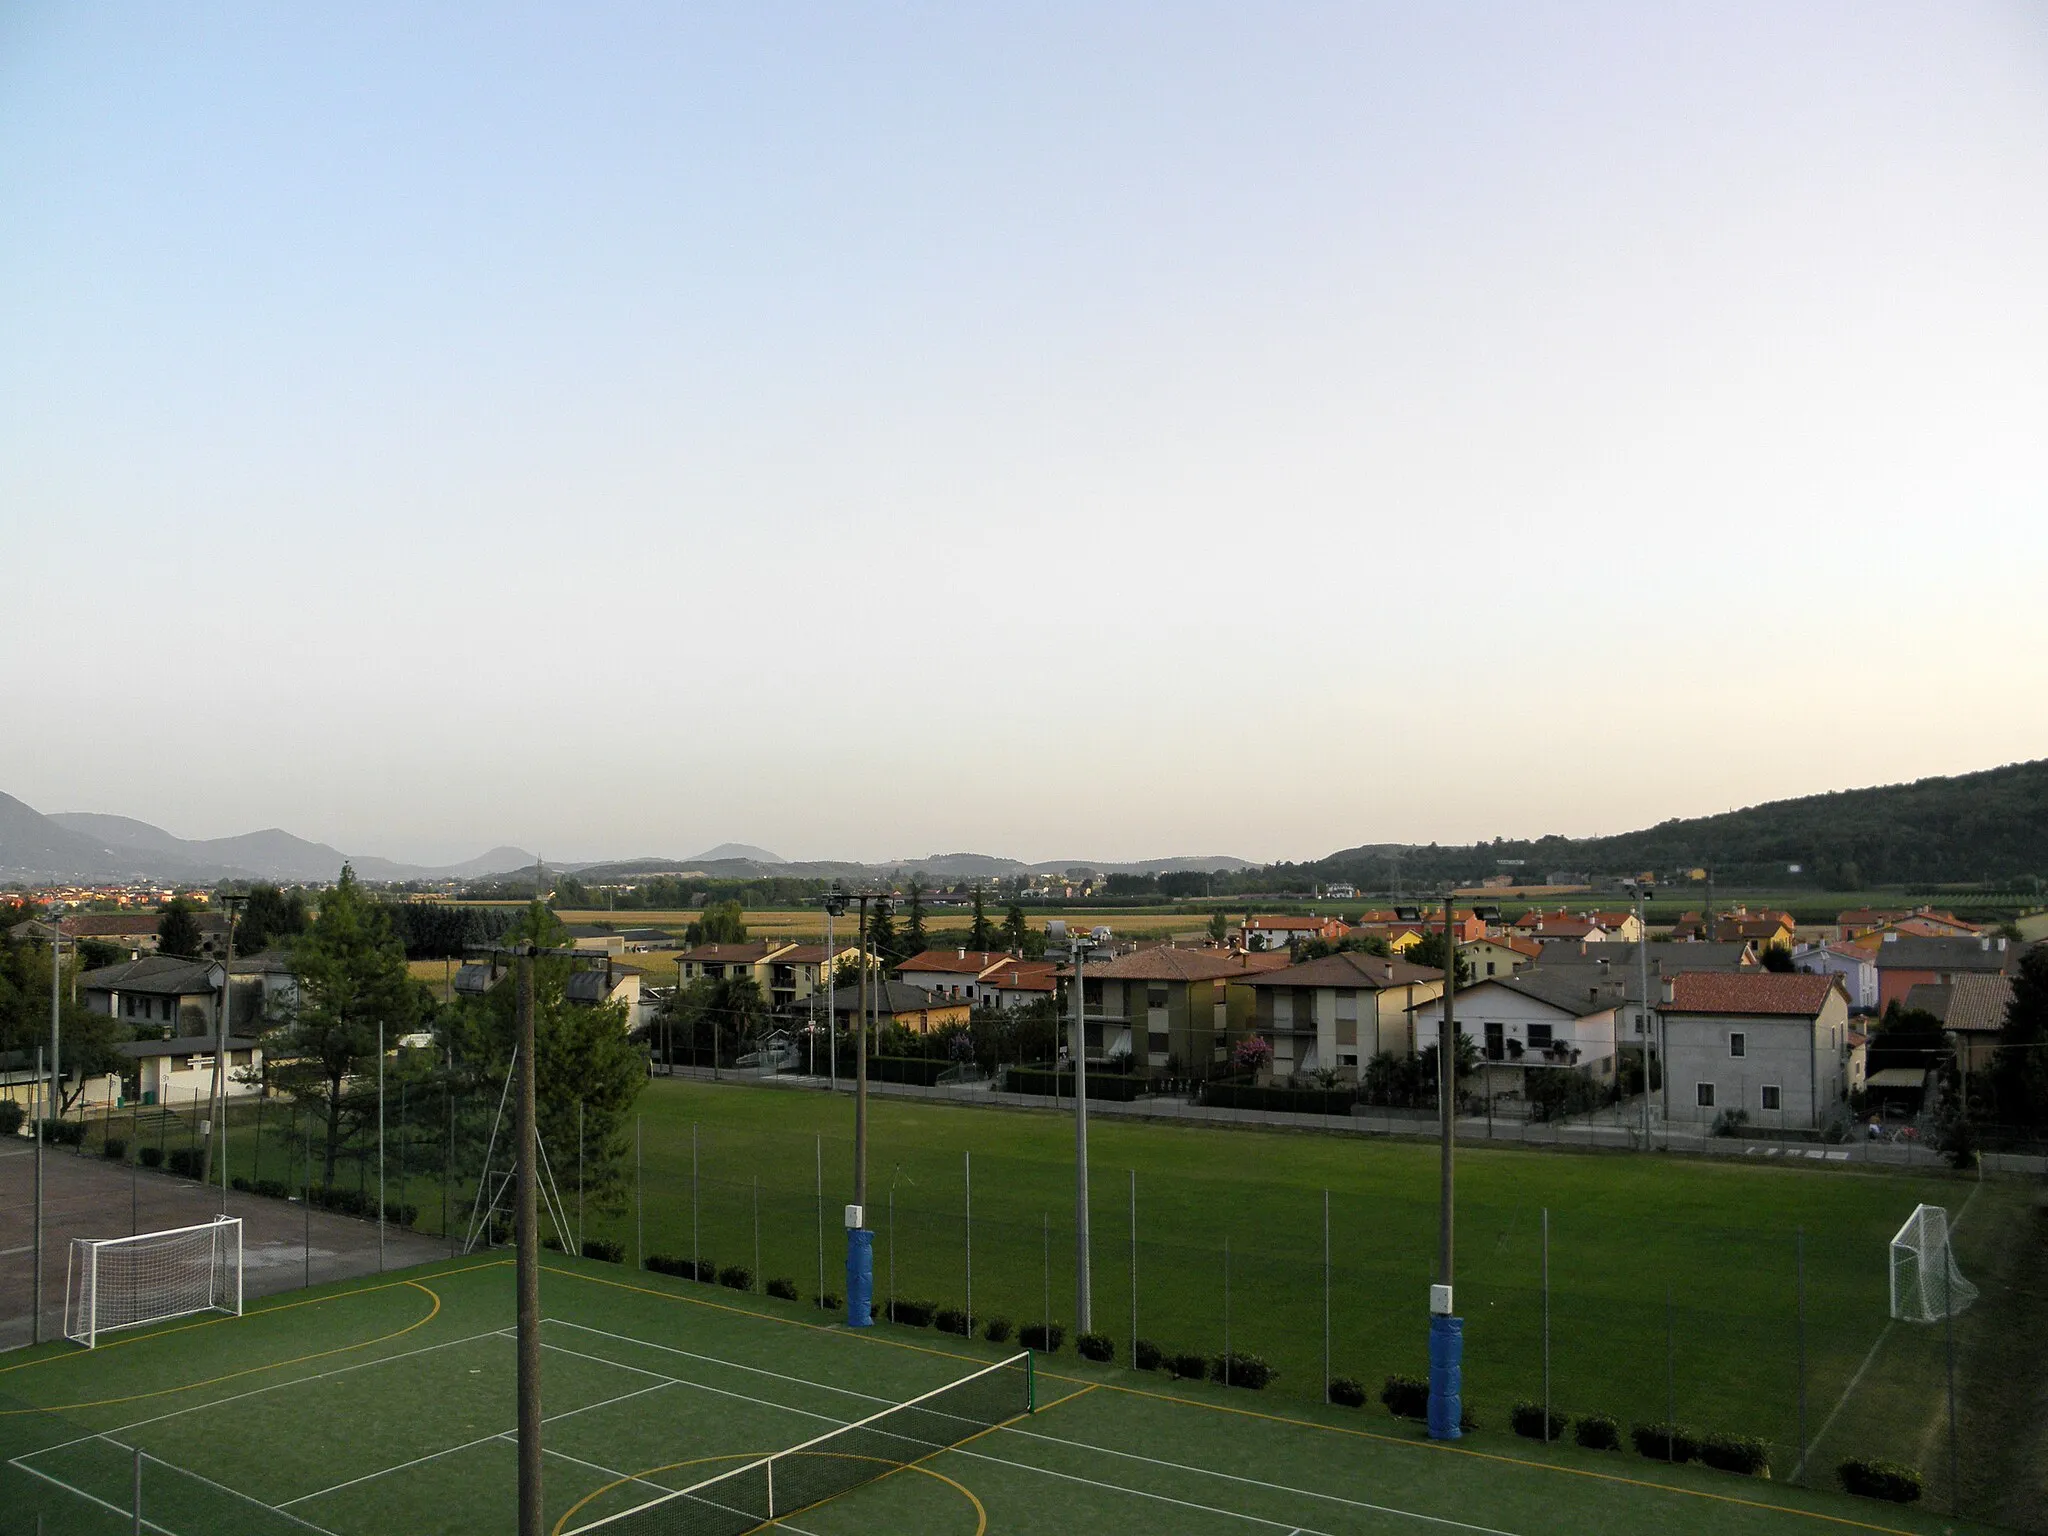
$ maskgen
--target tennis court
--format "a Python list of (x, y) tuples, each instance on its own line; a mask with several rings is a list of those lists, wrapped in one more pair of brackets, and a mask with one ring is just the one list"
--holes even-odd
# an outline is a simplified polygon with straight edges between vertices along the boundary
[[(1334, 1409), (1268, 1413), (1257, 1394), (1196, 1385), (1161, 1392), (1149, 1375), (1040, 1358), (894, 1328), (848, 1331), (812, 1310), (590, 1262), (551, 1260), (544, 1284), (543, 1366), (548, 1526), (560, 1535), (593, 1528), (605, 1536), (770, 1529), (815, 1536), (881, 1531), (956, 1536), (993, 1532), (1275, 1532), (1290, 1536), (1393, 1532), (1930, 1532), (1974, 1529), (1927, 1513), (1624, 1456), (1545, 1447), (1494, 1430), (1445, 1449), (1383, 1414)], [(98, 1535), (132, 1530), (138, 1476), (145, 1528), (169, 1536), (502, 1532), (515, 1527), (513, 1274), (503, 1257), (485, 1256), (256, 1304), (241, 1319), (203, 1318), (112, 1337), (92, 1352), (55, 1345), (0, 1365), (0, 1529)]]

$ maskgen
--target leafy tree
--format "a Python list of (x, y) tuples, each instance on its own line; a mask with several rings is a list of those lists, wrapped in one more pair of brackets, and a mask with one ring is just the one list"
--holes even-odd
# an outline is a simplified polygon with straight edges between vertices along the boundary
[[(1444, 934), (1440, 931), (1425, 933), (1421, 939), (1407, 950), (1403, 958), (1414, 964), (1425, 966), (1441, 971), (1445, 968), (1446, 942)], [(1474, 974), (1472, 962), (1462, 951), (1457, 958), (1457, 986), (1462, 987), (1471, 984)]]
[(2048, 1121), (2048, 945), (2037, 945), (2022, 959), (1991, 1070), (2000, 1120), (2010, 1124), (2038, 1125)]
[(1013, 902), (1008, 907), (1003, 924), (1001, 934), (1004, 947), (1015, 954), (1024, 952), (1029, 930), (1027, 921), (1021, 905)]
[[(6, 929), (26, 916), (0, 913), (0, 1052), (17, 1052), (22, 1063), (32, 1067), (36, 1049), (47, 1049), (50, 1035), (51, 947), (47, 941), (14, 940)], [(112, 1017), (93, 1012), (73, 1000), (70, 982), (60, 975), (58, 1013), (60, 1064), (67, 1085), (76, 1079), (78, 1089), (63, 1088), (67, 1104), (78, 1101), (87, 1077), (119, 1070), (124, 1063), (114, 1048), (118, 1037), (126, 1034)], [(63, 972), (76, 973), (82, 959), (66, 954)]]
[(238, 953), (253, 954), (291, 940), (305, 932), (309, 922), (309, 914), (303, 893), (296, 889), (286, 893), (274, 885), (258, 883), (250, 888), (245, 906), (236, 926), (235, 940)]
[(402, 947), (391, 930), (385, 907), (366, 898), (350, 866), (344, 866), (339, 883), (322, 899), (317, 919), (293, 949), (299, 999), (268, 1056), (277, 1066), (273, 1077), (283, 1090), (314, 1105), (322, 1123), (323, 1179), (330, 1186), (346, 1133), (347, 1091), (351, 1079), (374, 1064), (379, 1022), (388, 1042), (407, 1032), (418, 1009), (420, 989), (409, 979)]
[(905, 955), (921, 954), (928, 946), (923, 897), (923, 888), (919, 878), (913, 875), (908, 886), (908, 910), (904, 941)]
[(688, 925), (684, 941), (693, 947), (700, 944), (737, 944), (747, 942), (748, 932), (743, 920), (744, 908), (737, 899), (724, 899), (707, 904), (699, 920)]
[[(666, 1022), (672, 1047), (715, 1052), (718, 1060), (725, 1063), (757, 1042), (769, 1024), (768, 1009), (757, 986), (747, 977), (700, 978), (682, 988), (671, 1002)], [(857, 969), (847, 967), (850, 976), (857, 979)]]
[(1760, 957), (1762, 968), (1767, 971), (1775, 973), (1793, 973), (1796, 969), (1791, 952), (1783, 946), (1774, 944), (1766, 947), (1762, 952)]
[(1216, 944), (1221, 945), (1227, 941), (1229, 933), (1229, 920), (1227, 914), (1219, 909), (1211, 914), (1207, 926), (1207, 934), (1210, 940)]
[(203, 937), (192, 905), (181, 897), (175, 899), (162, 909), (158, 924), (158, 953), (165, 955), (195, 960), (201, 957)]
[(981, 887), (977, 884), (972, 891), (972, 919), (968, 935), (967, 948), (973, 951), (989, 951), (995, 948), (996, 930), (988, 918), (985, 895)]

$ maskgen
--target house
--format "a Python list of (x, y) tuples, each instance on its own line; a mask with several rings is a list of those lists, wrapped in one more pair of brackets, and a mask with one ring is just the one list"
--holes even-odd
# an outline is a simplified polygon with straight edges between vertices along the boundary
[[(116, 1053), (135, 1064), (139, 1103), (146, 1105), (189, 1105), (209, 1100), (214, 1090), (214, 1067), (217, 1037), (197, 1034), (162, 1039), (140, 1039), (116, 1045)], [(261, 1093), (263, 1052), (256, 1039), (230, 1035), (223, 1085), (225, 1093), (239, 1098)]]
[(1940, 1020), (1955, 1047), (1957, 1063), (1966, 1076), (1987, 1071), (1999, 1042), (2013, 996), (2013, 983), (2007, 976), (1978, 972), (1969, 972), (1957, 975), (1951, 983), (1920, 983), (1907, 992), (1902, 1004), (1905, 1009), (1925, 1011)]
[(1797, 922), (1789, 912), (1751, 912), (1743, 905), (1717, 915), (1705, 916), (1697, 912), (1683, 913), (1672, 928), (1671, 937), (1676, 940), (1702, 939), (1717, 942), (1748, 942), (1760, 952), (1775, 945), (1790, 950), (1795, 940)]
[(1014, 959), (1003, 962), (981, 978), (982, 998), (985, 1005), (1010, 1009), (1053, 999), (1057, 991), (1056, 967), (1048, 962)]
[(1269, 951), (1288, 948), (1291, 943), (1305, 943), (1313, 939), (1338, 940), (1352, 932), (1349, 925), (1334, 917), (1298, 917), (1274, 915), (1248, 916), (1241, 930), (1245, 949)]
[[(1014, 960), (1006, 952), (960, 949), (927, 949), (905, 960), (896, 970), (902, 981), (942, 996), (963, 998), (978, 1006), (983, 1000), (982, 978)], [(1048, 971), (1054, 968), (1047, 962)]]
[(860, 951), (857, 945), (844, 945), (831, 952), (824, 945), (791, 945), (774, 953), (767, 962), (768, 995), (771, 1008), (787, 1013), (830, 987), (830, 974), (843, 967), (859, 965)]
[(1594, 912), (1589, 915), (1606, 933), (1609, 940), (1633, 944), (1643, 937), (1643, 927), (1632, 910)]
[(1415, 1008), (1442, 993), (1443, 972), (1401, 960), (1348, 951), (1244, 978), (1255, 1002), (1250, 1027), (1273, 1046), (1271, 1073), (1276, 1079), (1328, 1069), (1354, 1081), (1360, 1067), (1382, 1051), (1405, 1057), (1415, 1050), (1412, 1022)]
[(1460, 945), (1460, 955), (1470, 963), (1475, 980), (1484, 980), (1511, 975), (1541, 957), (1547, 948), (1562, 947), (1542, 945), (1534, 940), (1511, 934), (1485, 936)]
[[(1458, 992), (1454, 998), (1457, 1033), (1473, 1040), (1481, 1057), (1476, 1091), (1490, 1099), (1530, 1100), (1536, 1074), (1574, 1072), (1600, 1083), (1612, 1081), (1616, 1067), (1618, 1018), (1624, 990), (1617, 980), (1580, 977), (1581, 966), (1553, 969), (1531, 969), (1516, 975), (1478, 982)], [(1443, 1004), (1440, 995), (1415, 1009), (1418, 1048), (1441, 1041)]]
[[(1161, 946), (1133, 952), (1083, 969), (1084, 1012), (1090, 1061), (1129, 1054), (1137, 1064), (1162, 1071), (1174, 1068), (1200, 1076), (1223, 1058), (1234, 1021), (1250, 1019), (1251, 995), (1233, 991), (1250, 977), (1287, 968), (1285, 953)], [(1070, 968), (1057, 973), (1064, 979), (1072, 977)]]
[(1644, 1006), (1643, 977), (1646, 961), (1653, 1000), (1660, 994), (1663, 980), (1693, 971), (1738, 971), (1755, 967), (1756, 956), (1747, 943), (1718, 944), (1698, 942), (1680, 944), (1622, 945), (1604, 942), (1579, 945), (1547, 944), (1528, 971), (1529, 975), (1564, 975), (1581, 987), (1607, 981), (1619, 988), (1621, 1007), (1617, 1017), (1617, 1046), (1623, 1050), (1638, 1050), (1650, 1024), (1652, 1008)]
[[(970, 1023), (972, 1007), (964, 1000), (939, 997), (902, 981), (871, 981), (867, 1000), (871, 1017), (913, 1033), (924, 1034), (943, 1027)], [(831, 993), (831, 1007), (838, 1030), (850, 1031), (856, 1028), (862, 992), (858, 986), (841, 986)]]
[(1817, 1130), (1848, 1093), (1849, 998), (1840, 978), (1834, 975), (1740, 971), (1685, 973), (1665, 980), (1659, 1009), (1664, 1057), (1663, 1093), (1667, 1118), (1710, 1123), (1725, 1112), (1743, 1111), (1758, 1125)]
[(141, 1035), (198, 1035), (218, 1026), (219, 997), (226, 981), (226, 969), (217, 962), (152, 955), (83, 973), (76, 982), (86, 1007), (93, 1012), (117, 1018)]
[(566, 925), (564, 930), (576, 952), (621, 955), (625, 952), (625, 939), (623, 934), (609, 926), (593, 925)]
[(665, 929), (644, 927), (621, 930), (618, 934), (626, 953), (640, 953), (676, 948), (678, 942), (674, 934)]
[(1876, 964), (1877, 944), (1837, 942), (1796, 945), (1792, 957), (1795, 969), (1803, 973), (1835, 975), (1841, 978), (1853, 1009), (1874, 1010), (1878, 1007), (1879, 988)]
[(1908, 910), (1850, 909), (1839, 913), (1836, 922), (1839, 938), (1855, 939), (1893, 929), (1921, 937), (1977, 937), (1984, 931), (1982, 926), (1959, 919), (1952, 913), (1923, 906)]
[(1325, 900), (1354, 900), (1358, 894), (1355, 885), (1347, 882), (1337, 882), (1324, 887), (1321, 894)]
[(683, 985), (699, 980), (749, 979), (756, 984), (765, 999), (771, 997), (771, 961), (798, 946), (791, 942), (762, 940), (735, 944), (703, 944), (683, 951), (677, 959)]
[(279, 1022), (288, 1017), (297, 1005), (299, 988), (296, 970), (287, 952), (270, 948), (248, 956), (237, 956), (228, 966), (232, 990), (231, 1025), (238, 1028), (251, 1026), (257, 1021)]
[[(59, 925), (67, 938), (92, 939), (130, 950), (131, 956), (154, 954), (158, 946), (159, 912), (138, 913), (81, 913), (60, 918)], [(229, 921), (223, 913), (197, 910), (194, 915), (201, 938), (201, 959), (208, 959), (225, 952)]]
[(623, 1004), (626, 1010), (626, 1024), (629, 1032), (648, 1024), (653, 1000), (644, 993), (645, 972), (642, 968), (614, 959), (607, 953), (601, 965), (585, 965), (572, 970), (564, 982), (564, 997), (567, 1002), (582, 1006), (596, 1006), (612, 1003)]
[(1516, 934), (1542, 944), (1565, 942), (1581, 943), (1607, 941), (1610, 937), (1606, 928), (1588, 914), (1575, 915), (1561, 909), (1555, 912), (1532, 911), (1524, 914), (1512, 925)]
[(2010, 946), (2005, 936), (1941, 937), (1905, 935), (1895, 929), (1884, 932), (1874, 959), (1878, 977), (1878, 1009), (1887, 1011), (1895, 1001), (1901, 1002), (1913, 987), (1923, 984), (1952, 984), (1959, 974), (2015, 975), (2024, 946)]

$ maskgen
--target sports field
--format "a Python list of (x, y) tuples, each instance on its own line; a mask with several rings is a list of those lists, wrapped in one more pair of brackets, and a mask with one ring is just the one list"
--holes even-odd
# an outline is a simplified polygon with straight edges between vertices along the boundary
[[(0, 1520), (7, 1530), (92, 1534), (130, 1531), (138, 1461), (145, 1528), (169, 1536), (257, 1533), (505, 1532), (514, 1519), (512, 1269), (503, 1257), (485, 1257), (266, 1302), (241, 1319), (201, 1318), (116, 1337), (91, 1352), (60, 1344), (10, 1358), (0, 1373)], [(1683, 1532), (1970, 1531), (1970, 1526), (1867, 1501), (1481, 1433), (1452, 1448), (1431, 1446), (1403, 1422), (1298, 1404), (1274, 1408), (1214, 1386), (1164, 1389), (1132, 1373), (1041, 1361), (1028, 1388), (1015, 1367), (964, 1407), (949, 1449), (892, 1451), (873, 1463), (881, 1479), (767, 1525), (693, 1501), (599, 1527), (607, 1532), (775, 1529), (821, 1536), (839, 1533), (1152, 1532)], [(1006, 1357), (1007, 1351), (884, 1327), (856, 1334), (804, 1307), (736, 1297), (582, 1261), (552, 1260), (543, 1283), (547, 1527), (568, 1533), (942, 1387)], [(804, 1496), (803, 1457), (786, 1462), (778, 1512)]]

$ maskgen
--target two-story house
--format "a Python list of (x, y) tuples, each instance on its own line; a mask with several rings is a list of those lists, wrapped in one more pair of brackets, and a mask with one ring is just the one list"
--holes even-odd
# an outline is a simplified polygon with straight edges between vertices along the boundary
[[(942, 996), (961, 998), (978, 1007), (1005, 1006), (1005, 996), (1028, 997), (1050, 994), (1055, 967), (1052, 962), (1021, 960), (1004, 952), (960, 949), (928, 949), (906, 960), (896, 969), (900, 980)], [(1043, 971), (1045, 982), (1044, 990), (1020, 985), (1023, 973)], [(1011, 982), (1007, 992), (998, 982), (1005, 977)]]
[[(1163, 1072), (1176, 1066), (1186, 1073), (1202, 1074), (1223, 1058), (1235, 1017), (1249, 1018), (1251, 995), (1236, 990), (1252, 977), (1286, 968), (1286, 954), (1164, 946), (1135, 951), (1106, 962), (1083, 966), (1083, 992), (1089, 1059), (1128, 1055), (1138, 1065)], [(1071, 970), (1059, 973), (1070, 983)]]
[[(1576, 966), (1551, 969), (1534, 967), (1512, 976), (1476, 982), (1454, 995), (1457, 1032), (1473, 1041), (1480, 1057), (1475, 1091), (1490, 1099), (1528, 1100), (1533, 1074), (1575, 1071), (1600, 1083), (1611, 1082), (1616, 1064), (1618, 1018), (1625, 990), (1619, 979), (1584, 973), (1597, 968)], [(1416, 1009), (1417, 1048), (1437, 1043), (1443, 1035), (1441, 996)]]
[(1878, 1006), (1881, 1011), (1902, 1000), (1913, 987), (1923, 984), (1951, 984), (1962, 974), (2015, 975), (2025, 946), (2010, 946), (2003, 936), (1947, 937), (1905, 935), (1894, 929), (1884, 932), (1874, 960), (1878, 976)]
[(1710, 1123), (1725, 1111), (1744, 1111), (1755, 1124), (1817, 1131), (1848, 1092), (1850, 1040), (1848, 995), (1839, 976), (1759, 971), (1681, 974), (1665, 981), (1658, 1012), (1664, 1067), (1662, 1094), (1667, 1118)]
[(1879, 984), (1876, 964), (1877, 944), (1873, 942), (1836, 942), (1796, 945), (1792, 954), (1794, 969), (1803, 973), (1838, 976), (1842, 981), (1853, 1009), (1876, 1010), (1879, 999)]
[(1405, 1057), (1415, 1050), (1412, 1027), (1413, 1009), (1442, 993), (1443, 972), (1406, 961), (1347, 951), (1243, 979), (1255, 999), (1250, 1028), (1272, 1044), (1271, 1073), (1277, 1079), (1329, 1069), (1342, 1080), (1355, 1082), (1359, 1068), (1382, 1051)]
[(76, 984), (88, 1010), (113, 1017), (134, 1028), (137, 1037), (199, 1035), (218, 1027), (217, 1012), (227, 973), (220, 962), (151, 955), (82, 973)]

